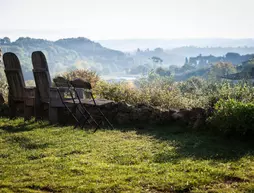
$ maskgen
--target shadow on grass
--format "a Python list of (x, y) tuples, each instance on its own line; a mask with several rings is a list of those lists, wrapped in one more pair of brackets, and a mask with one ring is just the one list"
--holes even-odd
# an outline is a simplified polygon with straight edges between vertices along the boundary
[(247, 140), (231, 138), (226, 138), (221, 136), (217, 136), (213, 134), (206, 132), (196, 132), (192, 131), (186, 127), (177, 125), (161, 126), (156, 126), (145, 126), (141, 127), (139, 126), (133, 129), (128, 129), (132, 127), (116, 127), (116, 130), (127, 131), (135, 130), (139, 135), (143, 135), (150, 136), (161, 141), (165, 141), (175, 147), (175, 152), (172, 153), (172, 150), (164, 150), (159, 153), (155, 155), (155, 162), (161, 163), (168, 162), (177, 162), (185, 158), (201, 159), (210, 160), (231, 161), (240, 159), (244, 156), (254, 156), (254, 140)]
[(37, 143), (27, 137), (22, 136), (18, 136), (12, 135), (13, 136), (9, 136), (6, 140), (10, 143), (12, 144), (16, 143), (22, 148), (30, 150), (37, 149), (43, 149), (48, 147), (50, 145), (47, 143)]
[[(0, 129), (1, 130), (5, 131), (9, 133), (15, 133), (22, 132), (31, 131), (37, 128), (45, 128), (51, 125), (49, 124), (51, 123), (40, 121), (36, 122), (35, 120), (25, 121), (24, 121), (21, 119), (5, 119), (1, 121), (6, 123), (5, 126), (1, 126)], [(14, 122), (12, 121), (17, 122), (16, 125), (13, 125), (13, 123), (9, 124), (9, 122)]]
[[(198, 159), (215, 160), (225, 161), (234, 160), (238, 160), (244, 156), (248, 155), (253, 156), (254, 154), (254, 144), (253, 140), (245, 141), (237, 139), (230, 139), (224, 138), (220, 136), (216, 136), (207, 132), (194, 132), (183, 126), (175, 125), (165, 125), (157, 126), (159, 125), (150, 126), (152, 125), (147, 126), (119, 125), (115, 125), (115, 129), (123, 132), (130, 131), (136, 131), (138, 135), (143, 135), (150, 136), (161, 141), (168, 143), (174, 147), (174, 151), (170, 150), (163, 150), (155, 155), (154, 161), (159, 163), (170, 162), (177, 162), (183, 159), (188, 158)], [(0, 128), (0, 129), (10, 133), (24, 132), (33, 130), (37, 128), (45, 128), (49, 126), (54, 127), (60, 127), (64, 125), (51, 125), (47, 122), (40, 122), (30, 121), (24, 122), (20, 118), (15, 125), (12, 120), (10, 124), (8, 119), (1, 120), (6, 122), (6, 126)], [(26, 148), (41, 148), (33, 145), (30, 147), (23, 147)], [(93, 129), (86, 128), (85, 131), (93, 131)], [(21, 139), (21, 143), (25, 141)], [(44, 146), (40, 147), (43, 148)]]

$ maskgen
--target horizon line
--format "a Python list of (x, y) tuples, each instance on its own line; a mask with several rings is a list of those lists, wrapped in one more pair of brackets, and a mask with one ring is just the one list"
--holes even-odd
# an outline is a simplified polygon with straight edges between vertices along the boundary
[(137, 37), (133, 38), (98, 38), (100, 39), (95, 38), (95, 39), (87, 37), (88, 36), (71, 36), (67, 37), (51, 38), (53, 39), (40, 37), (31, 36), (27, 35), (28, 36), (19, 36), (19, 37), (12, 40), (9, 35), (2, 35), (1, 34), (0, 39), (7, 37), (10, 38), (12, 42), (17, 40), (20, 38), (24, 38), (41, 39), (51, 41), (56, 41), (61, 39), (80, 38), (84, 38), (88, 39), (92, 41), (130, 41), (149, 40), (155, 41), (162, 40), (166, 41), (179, 40), (212, 40), (216, 39), (221, 40), (254, 40), (254, 37), (238, 37), (240, 38), (234, 37), (191, 37), (173, 38), (160, 38), (162, 37), (154, 38), (155, 37), (147, 38), (142, 38)]

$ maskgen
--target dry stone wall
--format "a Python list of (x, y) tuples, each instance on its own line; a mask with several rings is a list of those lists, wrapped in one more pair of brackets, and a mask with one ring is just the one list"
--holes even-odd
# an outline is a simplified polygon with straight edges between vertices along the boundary
[[(185, 109), (162, 109), (142, 104), (134, 106), (128, 104), (124, 102), (117, 103), (113, 103), (109, 104), (101, 109), (106, 116), (114, 123), (119, 124), (158, 124), (170, 124), (174, 122), (182, 123), (188, 125), (192, 127), (197, 128), (203, 125), (207, 116), (206, 110), (201, 108), (194, 108), (189, 110)], [(96, 116), (98, 112), (94, 108), (87, 106), (87, 107), (92, 114)]]

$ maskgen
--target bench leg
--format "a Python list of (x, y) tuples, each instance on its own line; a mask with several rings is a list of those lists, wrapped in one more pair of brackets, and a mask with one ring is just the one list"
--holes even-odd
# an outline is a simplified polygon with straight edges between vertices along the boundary
[(17, 105), (9, 95), (8, 99), (8, 103), (10, 110), (10, 119), (12, 119), (16, 117), (17, 111)]
[(32, 107), (24, 105), (24, 120), (27, 121), (31, 119), (33, 114), (34, 108), (35, 107)]
[[(45, 119), (44, 118), (44, 105), (40, 100), (40, 98), (38, 90), (36, 88), (35, 97), (35, 119), (36, 121), (41, 120)], [(47, 116), (48, 118), (48, 115)]]
[(55, 108), (49, 107), (49, 119), (50, 123), (54, 124), (58, 123), (58, 108)]

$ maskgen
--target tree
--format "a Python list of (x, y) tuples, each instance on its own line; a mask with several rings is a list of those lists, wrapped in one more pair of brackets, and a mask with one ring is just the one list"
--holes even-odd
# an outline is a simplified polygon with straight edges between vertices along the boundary
[(164, 61), (162, 59), (156, 56), (151, 57), (153, 58), (148, 58), (152, 60), (153, 64), (153, 68), (155, 69), (158, 63), (159, 64), (160, 64)]
[(131, 69), (130, 70), (130, 74), (147, 74), (149, 72), (149, 68), (147, 66), (143, 65), (140, 65)]
[(6, 44), (10, 44), (11, 42), (10, 38), (6, 37), (3, 38), (3, 43)]
[(164, 69), (161, 67), (160, 67), (156, 69), (155, 73), (161, 76), (170, 76), (171, 74), (172, 73), (168, 70)]
[(154, 51), (158, 53), (164, 52), (163, 51), (163, 49), (161, 48), (155, 48)]
[(226, 61), (229, 62), (234, 63), (232, 64), (237, 64), (241, 63), (241, 55), (237, 53), (227, 53), (226, 56)]
[(152, 59), (154, 63), (160, 63), (160, 65), (163, 61), (161, 58), (154, 56), (150, 59)]
[(4, 39), (0, 39), (0, 44), (3, 45), (10, 44), (11, 42), (10, 38), (6, 37), (2, 38)]
[(237, 53), (230, 52), (226, 54), (226, 58), (232, 60), (237, 59), (242, 56), (238, 53)]
[(185, 64), (188, 64), (189, 62), (187, 56), (185, 59)]
[(219, 62), (217, 63), (211, 67), (210, 71), (209, 72), (209, 76), (210, 78), (214, 78), (218, 79), (218, 77), (223, 76), (230, 74), (236, 73), (236, 71), (237, 71), (235, 66), (232, 65), (234, 64), (227, 62)]
[(194, 66), (188, 63), (186, 63), (181, 67), (180, 71), (182, 72), (186, 72), (190, 70), (194, 70), (196, 68)]

